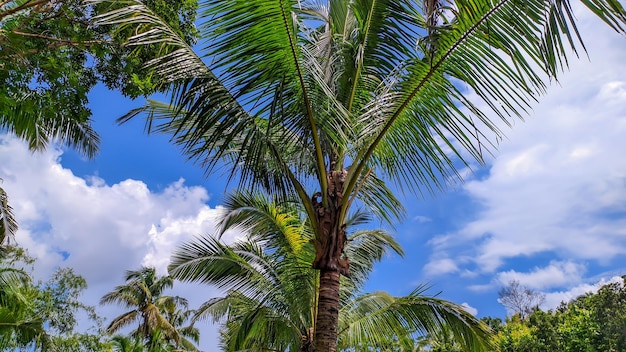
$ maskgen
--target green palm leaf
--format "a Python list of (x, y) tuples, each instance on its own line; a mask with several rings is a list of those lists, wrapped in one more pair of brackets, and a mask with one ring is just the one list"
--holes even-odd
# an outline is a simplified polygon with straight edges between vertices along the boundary
[(339, 345), (345, 347), (366, 345), (376, 348), (383, 348), (391, 336), (395, 336), (400, 339), (413, 334), (415, 339), (418, 335), (432, 334), (436, 335), (444, 329), (449, 329), (466, 351), (489, 351), (489, 328), (459, 306), (450, 302), (434, 297), (424, 295), (425, 286), (420, 286), (407, 296), (401, 297), (394, 297), (384, 292), (378, 292), (359, 296), (342, 307), (340, 314)]

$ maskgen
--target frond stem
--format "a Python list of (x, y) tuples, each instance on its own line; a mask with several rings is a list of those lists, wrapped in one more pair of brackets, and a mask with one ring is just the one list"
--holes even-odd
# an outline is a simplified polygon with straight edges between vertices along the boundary
[[(354, 100), (355, 99), (357, 86), (363, 65), (363, 56), (365, 55), (360, 55), (360, 59), (357, 65), (355, 73), (353, 79), (353, 83), (350, 97), (347, 108), (348, 111), (351, 111)], [(364, 51), (367, 44), (367, 37), (368, 37), (374, 10), (375, 6), (376, 0), (374, 0), (370, 9), (367, 20), (366, 29), (364, 36), (364, 40), (362, 44), (362, 50)]]
[[(302, 71), (296, 50), (296, 44), (294, 41), (294, 35), (289, 24), (288, 16), (285, 12), (284, 1), (282, 0), (280, 2), (281, 11), (283, 19), (283, 23), (288, 34), (291, 52), (297, 72), (298, 79), (302, 90), (304, 101), (313, 139), (317, 163), (316, 164), (318, 171), (318, 178), (320, 183), (323, 203), (326, 207), (328, 202), (326, 189), (328, 188), (326, 176), (326, 172), (323, 153), (317, 127), (314, 119), (314, 115), (308, 95)], [(300, 194), (300, 190), (298, 188), (298, 192), (307, 207), (307, 211), (312, 220), (315, 216), (312, 210), (312, 205), (310, 205), (311, 211), (309, 214), (308, 196), (304, 197)], [(292, 173), (289, 178), (293, 177)]]

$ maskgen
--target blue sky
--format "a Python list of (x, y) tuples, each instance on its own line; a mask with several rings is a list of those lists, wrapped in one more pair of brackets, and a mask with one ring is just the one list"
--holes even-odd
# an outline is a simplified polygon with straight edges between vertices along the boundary
[[(525, 122), (517, 121), (512, 129), (504, 126), (507, 138), (502, 141), (494, 158), (490, 158), (486, 167), (475, 166), (463, 185), (433, 196), (403, 195), (408, 217), (396, 227), (396, 237), (406, 250), (406, 257), (390, 256), (376, 267), (367, 290), (385, 290), (398, 295), (406, 294), (421, 283), (430, 282), (432, 293), (441, 292), (441, 297), (465, 304), (479, 316), (505, 316), (505, 310), (497, 301), (497, 292), (502, 284), (514, 279), (531, 288), (546, 293), (546, 309), (626, 273), (626, 63), (626, 41), (579, 7), (575, 8), (590, 55), (570, 62), (570, 72), (563, 75), (560, 84), (553, 84)], [(90, 97), (96, 128), (103, 140), (101, 153), (92, 161), (85, 160), (71, 151), (53, 148), (44, 153), (31, 154), (22, 143), (9, 136), (0, 136), (0, 173), (21, 227), (16, 239), (39, 259), (38, 275), (46, 276), (57, 266), (70, 266), (87, 278), (90, 287), (83, 299), (96, 306), (100, 296), (122, 282), (124, 271), (154, 264), (163, 274), (173, 247), (196, 235), (211, 232), (226, 184), (219, 172), (206, 179), (201, 169), (186, 161), (164, 136), (145, 136), (140, 120), (120, 127), (113, 120), (142, 102), (125, 100), (116, 93), (97, 88)], [(213, 288), (178, 284), (177, 293), (190, 298), (193, 307), (219, 293)], [(216, 327), (207, 322), (200, 347), (210, 352), (216, 344)], [(118, 307), (99, 307), (108, 318), (122, 312)], [(227, 237), (234, 239), (241, 234), (232, 233)]]

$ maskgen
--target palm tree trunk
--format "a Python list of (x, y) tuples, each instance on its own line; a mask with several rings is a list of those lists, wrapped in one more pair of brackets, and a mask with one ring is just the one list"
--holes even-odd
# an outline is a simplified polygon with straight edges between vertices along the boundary
[(320, 276), (319, 295), (314, 336), (314, 352), (335, 352), (337, 343), (337, 332), (339, 305), (340, 275), (348, 275), (349, 261), (343, 255), (344, 246), (347, 240), (345, 225), (340, 217), (340, 212), (344, 194), (343, 193), (347, 170), (329, 170), (328, 177), (327, 205), (317, 201), (319, 194), (313, 196), (313, 204), (316, 211), (317, 229), (317, 237), (314, 242), (316, 250), (316, 257), (313, 263), (313, 267), (320, 270)]
[(320, 282), (317, 319), (315, 327), (314, 348), (314, 352), (335, 352), (337, 344), (337, 330), (339, 306), (340, 273), (335, 270), (328, 270), (322, 269), (320, 272)]

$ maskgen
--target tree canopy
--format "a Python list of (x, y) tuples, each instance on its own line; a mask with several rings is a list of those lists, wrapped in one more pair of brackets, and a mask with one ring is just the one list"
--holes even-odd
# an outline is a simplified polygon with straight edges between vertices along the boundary
[[(91, 20), (96, 14), (114, 7), (125, 6), (122, 1), (106, 6), (92, 6), (81, 0), (12, 0), (0, 2), (0, 132), (10, 132), (27, 142), (32, 150), (43, 150), (54, 140), (89, 157), (94, 157), (99, 147), (99, 136), (92, 127), (91, 112), (88, 106), (88, 94), (99, 81), (110, 89), (118, 90), (132, 98), (162, 90), (164, 86), (152, 80), (144, 64), (145, 60), (158, 54), (155, 47), (129, 48), (123, 44), (128, 33), (114, 34), (109, 26), (94, 27)], [(157, 13), (179, 35), (188, 43), (195, 42), (197, 35), (195, 20), (198, 0), (145, 0), (145, 5)], [(5, 191), (0, 186), (0, 250), (17, 233), (17, 223)]]
[(611, 351), (622, 351), (626, 346), (626, 332), (623, 325), (626, 320), (626, 276), (622, 280), (604, 285), (595, 293), (587, 293), (569, 302), (563, 302), (558, 308), (546, 311), (536, 310), (524, 319), (520, 319), (520, 315), (514, 315), (506, 321), (506, 325), (500, 327), (496, 337), (496, 343), (502, 352), (543, 351), (558, 351), (573, 352), (586, 351), (590, 352)]
[[(59, 268), (44, 282), (34, 282), (28, 267), (36, 263), (23, 249), (14, 246), (6, 248), (6, 256), (0, 260), (0, 349), (14, 351), (42, 351), (93, 352), (102, 351), (104, 343), (99, 333), (100, 317), (96, 314), (95, 307), (89, 306), (81, 302), (81, 295), (87, 287), (85, 279), (69, 268)], [(78, 327), (79, 316), (83, 316), (82, 327)]]
[[(8, 131), (27, 141), (32, 149), (44, 149), (53, 138), (91, 157), (97, 152), (99, 141), (97, 133), (92, 129), (88, 104), (88, 92), (99, 82), (130, 97), (149, 94), (163, 88), (152, 81), (143, 66), (144, 58), (157, 54), (152, 47), (141, 48), (129, 56), (133, 49), (120, 45), (125, 37), (114, 36), (108, 27), (94, 27), (89, 20), (103, 9), (96, 6), (91, 6), (80, 0), (15, 0), (0, 2), (0, 130)], [(144, 4), (157, 13), (189, 43), (196, 39), (195, 19), (197, 0), (147, 0)]]

